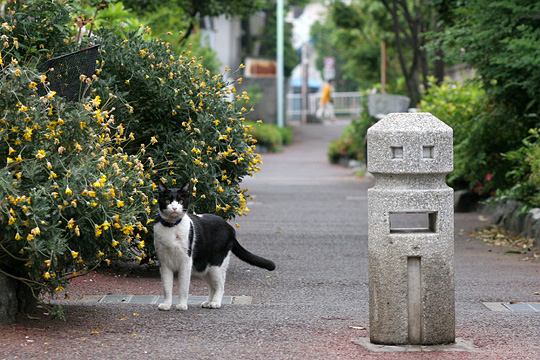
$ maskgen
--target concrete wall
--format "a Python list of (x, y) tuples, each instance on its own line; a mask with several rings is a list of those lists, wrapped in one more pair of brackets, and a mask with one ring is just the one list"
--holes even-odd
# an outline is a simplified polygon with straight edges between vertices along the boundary
[(241, 89), (244, 90), (253, 87), (258, 87), (262, 93), (262, 97), (254, 107), (254, 111), (248, 114), (247, 118), (250, 120), (262, 120), (266, 123), (275, 124), (277, 117), (277, 103), (276, 80), (275, 78), (245, 78)]

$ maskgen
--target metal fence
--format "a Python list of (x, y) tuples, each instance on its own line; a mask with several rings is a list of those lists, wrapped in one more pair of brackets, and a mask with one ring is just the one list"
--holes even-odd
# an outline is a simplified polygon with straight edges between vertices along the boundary
[[(360, 112), (362, 111), (361, 102), (361, 95), (357, 92), (336, 92), (332, 94), (335, 116), (341, 118), (347, 118), (351, 119), (359, 116)], [(302, 101), (301, 94), (295, 93), (289, 93), (287, 96), (287, 120), (300, 120), (302, 116)], [(308, 115), (315, 116), (319, 105), (321, 93), (308, 94)]]

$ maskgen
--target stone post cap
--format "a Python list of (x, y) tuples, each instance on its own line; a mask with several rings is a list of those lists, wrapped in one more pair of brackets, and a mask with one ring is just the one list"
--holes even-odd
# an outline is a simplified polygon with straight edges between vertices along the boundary
[(453, 129), (429, 113), (390, 113), (367, 130), (367, 140), (368, 171), (372, 173), (401, 174), (433, 174), (450, 173), (453, 169)]

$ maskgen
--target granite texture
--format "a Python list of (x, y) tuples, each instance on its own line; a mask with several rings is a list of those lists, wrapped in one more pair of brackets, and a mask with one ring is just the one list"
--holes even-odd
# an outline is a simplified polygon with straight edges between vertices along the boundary
[[(392, 113), (383, 118), (369, 129), (367, 135), (368, 159), (368, 171), (372, 173), (397, 174), (405, 174), (450, 173), (453, 169), (453, 132), (451, 128), (429, 113)], [(432, 158), (423, 158), (423, 146), (433, 148)], [(402, 158), (392, 158), (392, 147), (396, 148), (402, 147)]]
[[(453, 190), (445, 184), (445, 174), (452, 170), (452, 130), (430, 114), (422, 113), (389, 114), (368, 130), (368, 169), (375, 176), (376, 184), (368, 192), (368, 245), (369, 259), (370, 337), (371, 343), (393, 345), (413, 344), (426, 345), (448, 344), (455, 342), (454, 247)], [(394, 229), (390, 222), (390, 213), (416, 213), (428, 219), (429, 226), (424, 225), (418, 228), (413, 224), (407, 229)], [(433, 159), (423, 159), (422, 154), (422, 143), (434, 147)], [(392, 159), (390, 146), (403, 146), (403, 159)], [(416, 263), (418, 278), (411, 275), (410, 259), (416, 259)]]

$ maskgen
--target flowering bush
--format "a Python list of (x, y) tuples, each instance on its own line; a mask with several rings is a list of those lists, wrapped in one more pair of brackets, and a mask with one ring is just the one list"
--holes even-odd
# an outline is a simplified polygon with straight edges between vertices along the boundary
[[(112, 34), (101, 33), (102, 52), (96, 77), (80, 79), (92, 84), (93, 95), (82, 103), (66, 102), (50, 89), (46, 76), (34, 70), (39, 58), (65, 53), (73, 45), (74, 29), (63, 12), (53, 25), (43, 18), (51, 11), (38, 11), (44, 6), (66, 4), (61, 1), (32, 0), (27, 2), (24, 14), (19, 12), (19, 3), (8, 2), (5, 18), (0, 19), (0, 137), (0, 257), (0, 272), (25, 283), (38, 290), (62, 291), (71, 278), (114, 259), (142, 259), (153, 255), (148, 228), (155, 212), (153, 195), (158, 181), (173, 185), (190, 181), (193, 198), (193, 211), (216, 213), (228, 219), (247, 212), (245, 191), (239, 187), (242, 178), (258, 170), (260, 159), (244, 118), (249, 98), (248, 93), (237, 94), (234, 85), (225, 83), (221, 75), (213, 75), (189, 54), (177, 55), (163, 42), (144, 39), (141, 31), (125, 40)], [(34, 37), (28, 36), (21, 41), (31, 23), (49, 25)], [(54, 41), (48, 38), (52, 34), (60, 36)]]
[(179, 186), (190, 181), (193, 199), (191, 210), (199, 213), (210, 212), (229, 218), (248, 212), (244, 190), (239, 186), (243, 177), (254, 173), (259, 169), (260, 157), (255, 151), (255, 141), (248, 130), (249, 126), (245, 121), (249, 98), (246, 91), (237, 95), (234, 84), (225, 83), (221, 74), (213, 74), (202, 66), (198, 59), (187, 54), (176, 55), (167, 43), (154, 40), (145, 40), (142, 35), (135, 33), (125, 41), (113, 33), (105, 31), (101, 34), (101, 73), (95, 92), (104, 96), (111, 92), (121, 95), (113, 105), (121, 112), (118, 116), (126, 119), (127, 130), (136, 133), (138, 140), (130, 147), (130, 151), (137, 151), (139, 142), (154, 145), (150, 152), (161, 182)]
[[(124, 125), (116, 119), (112, 111), (97, 96), (85, 104), (65, 102), (49, 89), (46, 76), (19, 64), (13, 38), (4, 33), (8, 46), (0, 50), (0, 152), (1, 156), (0, 183), (0, 272), (24, 282), (36, 289), (63, 290), (69, 279), (103, 262), (109, 262), (115, 258), (145, 258), (143, 236), (147, 231), (148, 217), (151, 212), (151, 170), (141, 161), (143, 153), (127, 155), (123, 147), (134, 140), (134, 135), (126, 132)], [(45, 89), (46, 95), (38, 95), (38, 87)], [(13, 27), (4, 26), (6, 33)]]
[(517, 149), (504, 154), (503, 157), (507, 160), (511, 162), (511, 170), (506, 173), (506, 176), (513, 186), (506, 190), (499, 190), (496, 195), (500, 199), (510, 198), (518, 200), (531, 207), (540, 207), (540, 129), (530, 129), (530, 135), (523, 140), (521, 147)]

